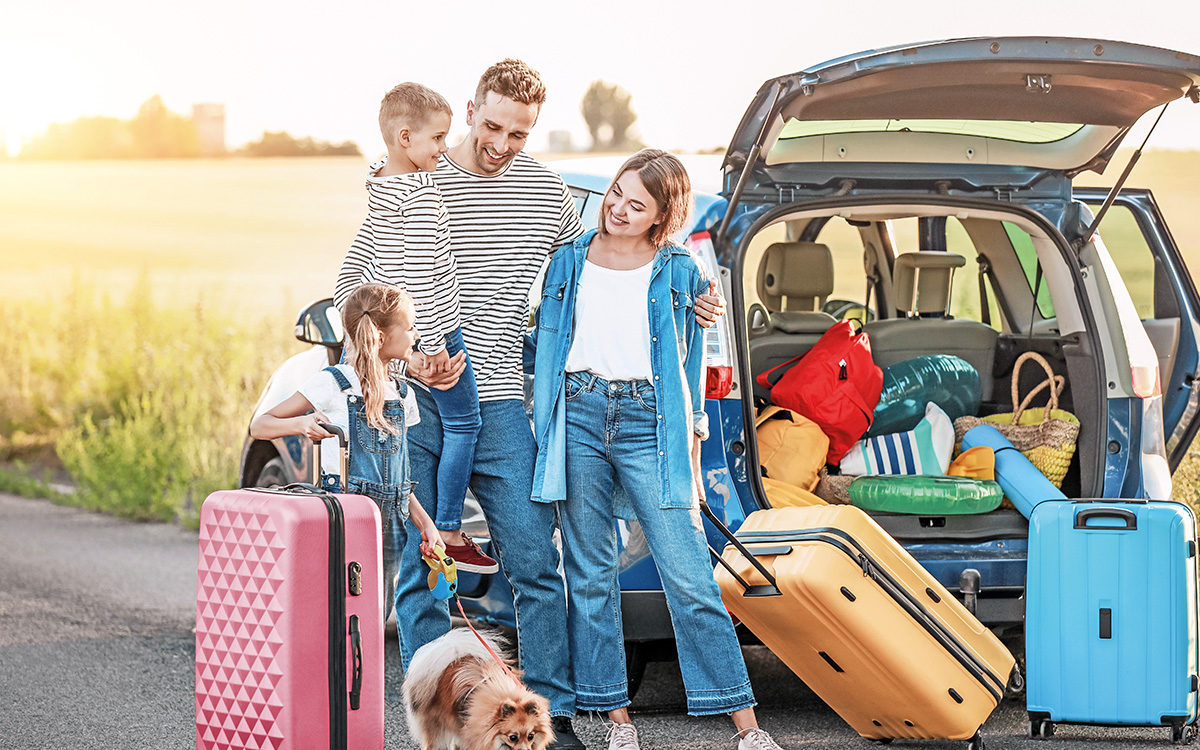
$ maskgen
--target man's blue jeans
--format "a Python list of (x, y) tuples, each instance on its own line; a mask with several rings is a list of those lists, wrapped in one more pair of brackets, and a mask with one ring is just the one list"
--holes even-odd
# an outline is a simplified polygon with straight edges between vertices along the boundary
[[(549, 700), (553, 716), (574, 716), (576, 699), (571, 684), (564, 584), (558, 571), (560, 556), (553, 540), (556, 523), (555, 506), (531, 501), (536, 444), (521, 400), (483, 401), (480, 405), (482, 421), (470, 486), (487, 519), (492, 541), (491, 551), (513, 587), (518, 634), (518, 656), (528, 687)], [(434, 599), (427, 588), (427, 568), (420, 558), (420, 534), (409, 520), (396, 593), (396, 608), (402, 660), (406, 669), (416, 649), (449, 631), (450, 622), (446, 603)], [(423, 503), (436, 492), (438, 460), (442, 446), (442, 428), (435, 403), (425, 390), (416, 388), (422, 420), (408, 430), (411, 472), (417, 498)]]
[[(436, 497), (430, 493), (422, 494), (428, 498), (429, 506), (424, 506), (439, 530), (454, 531), (460, 529), (466, 490), (471, 476), (476, 444), (481, 427), (481, 421), (476, 382), (468, 353), (466, 360), (466, 367), (455, 386), (447, 390), (432, 390), (431, 395), (436, 403), (443, 431), (443, 439), (437, 471), (437, 484)], [(461, 351), (466, 352), (460, 327), (445, 335), (446, 351), (451, 358)]]
[(607, 381), (591, 374), (569, 373), (566, 380), (567, 499), (559, 503), (569, 601), (569, 630), (578, 709), (604, 711), (629, 705), (621, 620), (617, 540), (614, 522), (614, 483), (622, 485), (644, 533), (663, 584), (674, 631), (690, 715), (729, 713), (755, 704), (741, 649), (715, 580), (698, 508), (663, 508), (656, 429), (658, 411), (653, 387), (646, 381)]

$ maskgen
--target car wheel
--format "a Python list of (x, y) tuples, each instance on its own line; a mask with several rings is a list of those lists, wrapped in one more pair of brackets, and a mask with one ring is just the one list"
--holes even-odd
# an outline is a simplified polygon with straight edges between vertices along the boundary
[(281, 457), (276, 456), (265, 463), (261, 469), (251, 486), (258, 487), (267, 487), (280, 486), (288, 483), (285, 465)]

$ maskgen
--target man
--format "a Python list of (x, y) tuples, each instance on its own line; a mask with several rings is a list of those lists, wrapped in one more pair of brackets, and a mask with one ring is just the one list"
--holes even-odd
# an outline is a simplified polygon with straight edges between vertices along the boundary
[[(545, 101), (545, 88), (536, 72), (522, 62), (506, 58), (483, 73), (473, 100), (466, 103), (467, 137), (442, 158), (434, 176), (449, 214), (452, 249), (458, 264), (463, 337), (477, 379), (482, 423), (470, 486), (488, 521), (493, 553), (513, 587), (518, 633), (518, 653), (528, 687), (549, 699), (557, 739), (551, 748), (583, 750), (570, 724), (576, 708), (570, 670), (565, 594), (553, 535), (556, 527), (555, 506), (531, 501), (536, 444), (523, 404), (522, 348), (528, 319), (528, 293), (550, 252), (584, 232), (570, 192), (559, 175), (522, 152)], [(420, 535), (410, 534), (395, 595), (402, 659), (406, 667), (416, 649), (450, 630), (448, 608), (429, 595), (419, 549)], [(435, 404), (428, 394), (417, 388), (422, 420), (408, 432), (412, 475), (418, 497), (434, 497), (442, 431)], [(432, 372), (417, 353), (408, 372), (433, 387), (449, 387), (462, 369), (461, 354), (450, 373)], [(720, 312), (720, 300), (713, 296), (697, 305), (713, 317)]]

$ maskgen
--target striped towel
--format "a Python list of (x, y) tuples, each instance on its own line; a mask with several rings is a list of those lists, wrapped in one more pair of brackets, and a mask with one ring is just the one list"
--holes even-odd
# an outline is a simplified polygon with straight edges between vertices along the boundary
[(845, 455), (839, 465), (843, 474), (860, 475), (943, 475), (950, 464), (954, 438), (953, 423), (945, 412), (933, 402), (928, 402), (924, 417), (912, 431), (883, 435), (859, 441)]

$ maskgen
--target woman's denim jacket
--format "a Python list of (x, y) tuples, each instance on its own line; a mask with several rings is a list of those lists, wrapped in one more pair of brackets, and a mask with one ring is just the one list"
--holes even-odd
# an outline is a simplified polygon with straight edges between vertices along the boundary
[[(708, 426), (704, 405), (704, 331), (695, 320), (694, 297), (708, 292), (709, 283), (701, 267), (685, 249), (671, 244), (659, 248), (653, 263), (648, 296), (652, 383), (662, 416), (658, 423), (659, 473), (662, 486), (661, 508), (693, 508), (696, 504), (690, 457), (691, 434), (707, 438)], [(579, 281), (595, 229), (556, 251), (547, 268), (535, 328), (527, 343), (526, 370), (530, 367), (532, 349), (534, 380), (534, 430), (538, 445), (534, 477), (533, 500), (541, 503), (566, 499), (565, 366), (573, 339), (575, 304)], [(630, 518), (632, 509), (619, 496), (614, 500), (621, 517)]]

